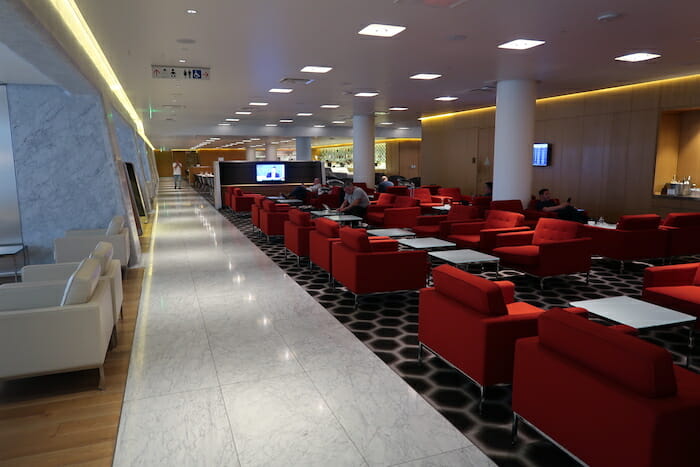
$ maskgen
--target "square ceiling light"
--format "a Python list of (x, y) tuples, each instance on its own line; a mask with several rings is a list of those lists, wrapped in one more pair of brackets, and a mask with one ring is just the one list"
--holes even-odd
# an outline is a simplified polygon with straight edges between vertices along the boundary
[(347, 122), (344, 120), (336, 120), (331, 122), (333, 124), (344, 124)]
[(320, 106), (320, 107), (326, 109), (336, 109), (340, 107), (340, 105), (334, 104), (325, 104)]
[(293, 119), (280, 119), (279, 122), (282, 123), (293, 123)]
[(236, 118), (226, 118), (225, 121), (230, 122), (237, 122), (241, 120), (237, 118)]
[(295, 115), (299, 116), (311, 116), (314, 114), (307, 112), (300, 112)]
[(378, 95), (380, 93), (376, 92), (360, 92), (353, 94), (357, 97), (374, 97)]
[(389, 110), (392, 111), (405, 111), (409, 109), (406, 107), (390, 107)]
[(273, 93), (284, 93), (282, 94), (290, 93), (294, 90), (290, 88), (273, 88), (268, 90), (268, 92)]
[(429, 80), (436, 79), (442, 76), (441, 74), (425, 73), (419, 73), (409, 77), (411, 78), (409, 79), (425, 80)]
[(637, 62), (649, 60), (654, 59), (661, 56), (658, 54), (649, 53), (643, 52), (638, 53), (634, 53), (621, 56), (615, 58), (615, 60), (629, 62)]
[(407, 29), (402, 26), (387, 25), (381, 24), (370, 24), (358, 32), (358, 34), (363, 35), (367, 35), (381, 37), (392, 37)]
[(517, 50), (524, 50), (532, 48), (541, 45), (545, 43), (545, 41), (524, 39), (516, 39), (509, 42), (504, 43), (499, 45), (498, 48)]
[(325, 128), (325, 125), (320, 124), (316, 124), (315, 126), (314, 124), (314, 128)]
[(237, 115), (250, 115), (253, 113), (249, 111), (238, 111), (234, 113)]
[(264, 126), (268, 127), (277, 127), (278, 125), (274, 123), (269, 123)]
[(459, 98), (452, 96), (442, 96), (441, 97), (437, 97), (433, 100), (439, 101), (441, 101), (445, 102), (457, 100)]
[(269, 104), (266, 102), (249, 102), (249, 105), (252, 106), (266, 106)]
[(332, 67), (316, 66), (305, 66), (300, 70), (301, 72), (314, 73), (326, 73), (332, 70), (333, 69)]

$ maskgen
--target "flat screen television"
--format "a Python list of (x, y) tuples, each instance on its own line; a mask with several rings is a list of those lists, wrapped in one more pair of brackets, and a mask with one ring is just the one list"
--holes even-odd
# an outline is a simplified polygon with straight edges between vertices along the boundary
[(551, 159), (551, 151), (552, 145), (549, 143), (534, 143), (533, 146), (532, 162), (532, 166), (537, 167), (545, 167), (550, 165)]
[(260, 183), (271, 182), (285, 182), (285, 165), (277, 163), (258, 163), (256, 166), (256, 182)]

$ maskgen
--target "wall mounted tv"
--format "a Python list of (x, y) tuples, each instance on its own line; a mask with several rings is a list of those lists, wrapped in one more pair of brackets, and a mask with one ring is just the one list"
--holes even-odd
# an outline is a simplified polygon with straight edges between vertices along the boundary
[(552, 144), (548, 143), (534, 143), (533, 146), (532, 162), (532, 166), (537, 167), (544, 167), (549, 166), (551, 162), (551, 158)]
[(285, 182), (285, 164), (267, 163), (256, 163), (256, 182), (263, 183)]

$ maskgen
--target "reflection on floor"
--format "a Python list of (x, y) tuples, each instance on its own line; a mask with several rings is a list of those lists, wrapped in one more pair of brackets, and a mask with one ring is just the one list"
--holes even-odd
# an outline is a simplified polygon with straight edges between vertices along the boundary
[[(295, 256), (284, 257), (284, 247), (280, 240), (269, 242), (255, 233), (249, 217), (239, 216), (225, 209), (223, 214), (240, 230), (357, 337), (494, 461), (500, 466), (578, 466), (577, 462), (533, 430), (526, 427), (521, 428), (519, 442), (513, 447), (510, 442), (512, 412), (510, 408), (510, 388), (506, 386), (489, 388), (481, 415), (478, 410), (479, 391), (475, 385), (437, 358), (424, 359), (424, 364), (417, 363), (417, 292), (379, 294), (362, 298), (360, 309), (353, 309), (353, 296), (340, 286), (331, 291), (327, 284), (327, 274), (316, 268), (310, 271), (307, 260), (298, 267)], [(544, 308), (567, 306), (570, 301), (621, 295), (640, 297), (644, 265), (627, 264), (625, 274), (618, 274), (619, 262), (596, 260), (592, 269), (590, 285), (575, 277), (547, 279), (545, 290), (539, 290), (535, 281), (514, 271), (502, 271), (500, 278), (513, 281), (516, 285), (516, 299)], [(688, 340), (686, 327), (641, 332), (640, 337), (670, 350), (676, 363), (684, 363)], [(700, 372), (700, 359), (696, 348), (690, 369)], [(681, 262), (698, 262), (700, 257), (685, 257)], [(495, 273), (487, 272), (480, 275), (495, 280)]]
[(163, 179), (161, 183), (153, 229), (154, 247), (144, 262), (146, 269), (115, 456), (114, 465), (336, 466), (389, 465), (450, 465), (485, 466), (494, 464), (418, 394), (237, 229), (191, 189), (173, 190), (171, 180)]

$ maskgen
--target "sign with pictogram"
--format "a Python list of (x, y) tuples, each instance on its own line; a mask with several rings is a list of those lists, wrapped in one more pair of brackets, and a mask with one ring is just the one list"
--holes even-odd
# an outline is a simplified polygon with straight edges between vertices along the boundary
[(210, 68), (204, 67), (188, 67), (174, 66), (152, 65), (152, 78), (156, 79), (183, 80), (209, 80), (210, 76)]

